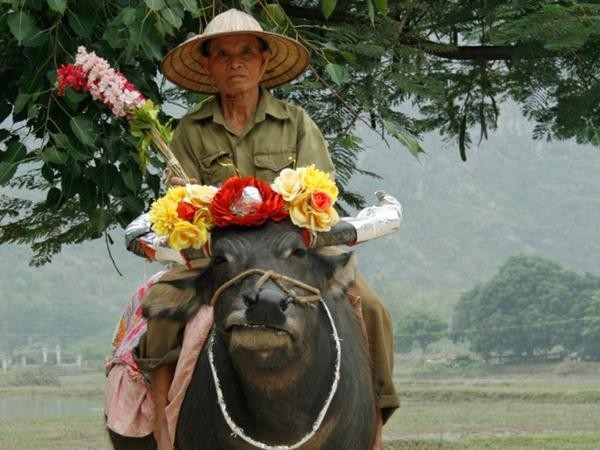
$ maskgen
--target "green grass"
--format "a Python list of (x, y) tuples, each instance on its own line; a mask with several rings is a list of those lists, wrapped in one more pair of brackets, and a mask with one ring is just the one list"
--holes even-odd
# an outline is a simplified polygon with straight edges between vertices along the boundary
[(110, 448), (102, 417), (81, 418), (73, 417), (53, 420), (0, 420), (0, 450), (81, 450), (86, 449), (101, 450)]
[(508, 450), (597, 450), (600, 440), (600, 433), (591, 433), (589, 434), (564, 434), (548, 436), (522, 436), (500, 437), (470, 438), (457, 441), (423, 440), (405, 440), (386, 443), (385, 450)]
[[(600, 447), (600, 406), (600, 364), (554, 364), (475, 367), (472, 371), (438, 368), (428, 375), (423, 369), (424, 364), (413, 361), (408, 365), (400, 359), (396, 373), (402, 405), (384, 428), (385, 450), (522, 450), (594, 450)], [(63, 450), (88, 449), (101, 450), (110, 449), (101, 417), (49, 419), (48, 420), (18, 419), (0, 420), (0, 450)], [(0, 394), (36, 396), (97, 398), (101, 404), (104, 376), (99, 373), (61, 376), (59, 387), (0, 387)]]

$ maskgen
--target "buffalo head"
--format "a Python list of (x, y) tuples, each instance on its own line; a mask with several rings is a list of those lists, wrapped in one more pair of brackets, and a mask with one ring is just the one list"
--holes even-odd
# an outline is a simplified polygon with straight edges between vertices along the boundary
[[(297, 298), (315, 294), (299, 283), (316, 288), (327, 298), (339, 297), (354, 279), (355, 269), (354, 259), (347, 253), (327, 255), (324, 251), (307, 248), (299, 229), (288, 221), (278, 223), (269, 222), (259, 228), (231, 227), (212, 231), (212, 255), (209, 266), (196, 278), (158, 283), (149, 293), (144, 309), (145, 315), (170, 318), (176, 320), (187, 320), (193, 316), (202, 304), (208, 304), (219, 287), (246, 271), (251, 272), (223, 291), (214, 301), (215, 327), (227, 350), (234, 366), (253, 380), (258, 380), (274, 390), (278, 385), (266, 375), (282, 369), (289, 375), (282, 378), (280, 372), (277, 379), (289, 381), (304, 371), (300, 369), (314, 356), (322, 315), (318, 302), (298, 303)], [(261, 273), (252, 269), (275, 272), (300, 282), (279, 282), (266, 276), (261, 279)]]

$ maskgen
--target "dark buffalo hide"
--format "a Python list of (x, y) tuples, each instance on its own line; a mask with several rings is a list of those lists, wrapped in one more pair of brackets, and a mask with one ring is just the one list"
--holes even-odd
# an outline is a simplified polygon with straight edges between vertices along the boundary
[[(215, 361), (229, 414), (238, 426), (254, 439), (273, 446), (294, 444), (309, 432), (328, 395), (333, 379), (336, 353), (330, 324), (323, 306), (316, 302), (306, 308), (290, 302), (288, 296), (269, 279), (256, 293), (254, 287), (260, 275), (251, 275), (225, 291), (215, 304)], [(298, 228), (286, 221), (281, 223), (270, 222), (259, 228), (229, 228), (213, 231), (213, 254), (209, 267), (195, 279), (159, 283), (150, 293), (145, 305), (145, 313), (150, 316), (186, 320), (193, 316), (203, 304), (208, 304), (213, 292), (222, 284), (241, 272), (255, 268), (274, 271), (319, 288), (332, 314), (341, 339), (342, 355), (339, 387), (321, 427), (312, 439), (302, 446), (302, 450), (369, 450), (372, 446), (375, 427), (375, 404), (371, 384), (366, 346), (356, 314), (343, 293), (354, 278), (354, 259), (346, 253), (327, 257), (323, 252), (307, 249)], [(199, 358), (183, 403), (177, 428), (176, 445), (177, 450), (249, 450), (257, 448), (234, 436), (220, 410), (205, 345)], [(151, 448), (152, 443), (129, 439), (121, 445), (114, 441), (115, 448)], [(299, 295), (310, 294), (297, 287), (290, 286)]]

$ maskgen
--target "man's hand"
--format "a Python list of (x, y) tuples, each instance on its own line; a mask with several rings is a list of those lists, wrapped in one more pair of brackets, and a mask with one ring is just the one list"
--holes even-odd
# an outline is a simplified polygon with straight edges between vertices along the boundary
[[(181, 178), (177, 177), (172, 177), (170, 181), (171, 186), (183, 186), (187, 183)], [(186, 184), (199, 184), (199, 181), (195, 178), (190, 178), (188, 183)]]
[(376, 430), (375, 439), (374, 441), (373, 450), (384, 450), (382, 435), (383, 423), (383, 422), (380, 410), (377, 415), (376, 424)]

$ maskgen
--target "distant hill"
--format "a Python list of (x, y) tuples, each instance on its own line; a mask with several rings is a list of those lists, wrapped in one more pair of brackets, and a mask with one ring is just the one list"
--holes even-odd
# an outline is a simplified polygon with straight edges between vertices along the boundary
[[(512, 255), (523, 253), (545, 256), (579, 272), (600, 273), (600, 150), (567, 142), (533, 142), (529, 124), (522, 119), (516, 109), (505, 108), (501, 127), (477, 148), (470, 149), (468, 163), (461, 162), (456, 147), (444, 145), (436, 135), (424, 136), (424, 146), (428, 153), (417, 160), (393, 141), (387, 149), (372, 132), (364, 132), (367, 150), (362, 156), (362, 167), (381, 174), (383, 181), (357, 175), (350, 188), (366, 193), (382, 188), (395, 195), (404, 205), (404, 224), (396, 235), (353, 248), (361, 256), (361, 266), (396, 317), (411, 307), (422, 306), (438, 309), (448, 318), (459, 294), (493, 275), (499, 266)], [(98, 335), (107, 340), (116, 319), (129, 294), (145, 277), (159, 269), (156, 264), (147, 264), (122, 249), (122, 230), (111, 232), (116, 243), (112, 248), (113, 257), (124, 276), (119, 276), (113, 267), (103, 241), (65, 248), (52, 264), (39, 268), (28, 268), (29, 249), (7, 245), (0, 248), (0, 334), (3, 321), (9, 332), (21, 336), (52, 331), (58, 335)], [(27, 318), (26, 323), (13, 323), (15, 317)]]
[[(373, 180), (363, 176), (354, 178), (351, 188), (367, 193), (381, 187), (396, 196), (404, 205), (404, 221), (400, 233), (368, 244), (360, 249), (364, 271), (384, 284), (395, 284), (401, 292), (409, 295), (437, 292), (432, 298), (437, 301), (444, 297), (440, 292), (450, 293), (462, 291), (491, 276), (508, 257), (521, 253), (543, 255), (579, 272), (600, 273), (600, 149), (580, 146), (573, 142), (544, 142), (531, 140), (531, 127), (513, 106), (504, 109), (499, 129), (477, 148), (470, 149), (466, 164), (460, 160), (456, 146), (444, 145), (438, 135), (426, 135), (423, 145), (428, 153), (417, 160), (393, 141), (389, 149), (371, 133), (365, 133), (365, 146), (370, 149), (362, 156), (362, 167), (380, 174), (384, 180)], [(386, 301), (393, 305), (399, 301), (386, 291)]]

